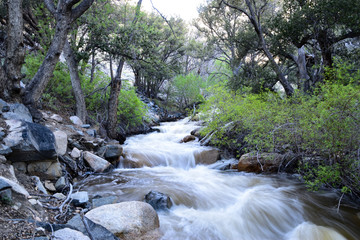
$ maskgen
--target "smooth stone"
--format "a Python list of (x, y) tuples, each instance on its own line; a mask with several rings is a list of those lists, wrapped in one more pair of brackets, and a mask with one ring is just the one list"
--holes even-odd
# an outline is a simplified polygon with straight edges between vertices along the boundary
[(189, 136), (186, 136), (179, 142), (184, 143), (185, 143), (193, 141), (197, 140), (196, 139), (196, 137), (192, 135), (187, 135)]
[(72, 200), (72, 202), (77, 208), (77, 206), (82, 207), (86, 206), (89, 200), (89, 198), (88, 193), (84, 191), (80, 191), (80, 192), (73, 193), (71, 196)]
[(94, 209), (88, 212), (85, 216), (94, 222), (101, 225), (107, 229), (118, 237), (125, 240), (130, 239), (141, 239), (141, 236), (145, 235), (146, 233), (159, 228), (159, 219), (157, 214), (155, 210), (149, 204), (142, 202), (134, 201), (129, 202), (124, 202), (115, 204), (105, 205)]
[(57, 231), (55, 231), (54, 235), (55, 239), (60, 240), (90, 240), (90, 238), (89, 237), (85, 235), (81, 232), (69, 228), (65, 228)]
[(19, 184), (13, 181), (8, 179), (1, 176), (0, 175), (0, 180), (2, 180), (6, 182), (10, 185), (11, 185), (13, 191), (14, 191), (22, 195), (27, 198), (29, 195), (29, 194), (25, 188)]
[(99, 173), (104, 172), (111, 169), (112, 167), (111, 163), (110, 163), (104, 159), (97, 156), (87, 151), (85, 151), (84, 154), (84, 160), (86, 160), (86, 161), (94, 171)]
[(60, 123), (64, 122), (63, 121), (63, 118), (59, 115), (58, 114), (54, 114), (49, 118), (52, 119)]
[(56, 190), (55, 186), (52, 182), (48, 181), (45, 181), (45, 188), (49, 190), (50, 191), (55, 192)]
[(194, 153), (196, 164), (202, 164), (209, 165), (214, 163), (220, 159), (220, 154), (218, 150), (216, 149), (211, 149), (207, 150), (203, 150), (197, 151)]
[(173, 204), (171, 198), (167, 195), (163, 193), (155, 191), (150, 191), (149, 193), (145, 195), (145, 201), (151, 205), (155, 210), (166, 210), (171, 208)]
[(77, 148), (76, 147), (74, 148), (73, 149), (70, 155), (72, 158), (80, 158), (81, 154), (81, 151)]
[(54, 180), (55, 179), (57, 179), (62, 176), (62, 170), (61, 166), (59, 162), (45, 161), (40, 161), (38, 162), (33, 162), (28, 164), (27, 166), (27, 170), (30, 175), (34, 175), (38, 176), (42, 178)]
[(279, 167), (283, 161), (284, 159), (284, 155), (279, 154), (275, 153), (261, 153), (257, 154), (256, 152), (253, 152), (242, 155), (241, 157), (238, 164), (238, 171), (242, 171), (259, 173), (263, 171), (268, 172), (277, 172)]
[(64, 194), (60, 193), (56, 193), (52, 195), (54, 196), (54, 197), (59, 200), (63, 200), (67, 198), (66, 197)]

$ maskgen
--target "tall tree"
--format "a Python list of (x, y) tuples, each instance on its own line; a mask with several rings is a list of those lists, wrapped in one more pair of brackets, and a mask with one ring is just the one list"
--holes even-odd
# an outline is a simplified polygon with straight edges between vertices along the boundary
[(276, 73), (278, 78), (286, 93), (289, 96), (293, 94), (294, 90), (290, 83), (285, 76), (281, 68), (275, 59), (273, 54), (270, 51), (265, 37), (262, 20), (262, 15), (267, 7), (270, 5), (270, 0), (260, 0), (258, 1), (244, 0), (244, 4), (243, 4), (237, 0), (231, 1), (220, 0), (219, 3), (220, 5), (223, 4), (244, 14), (248, 18), (254, 29), (257, 35), (261, 49), (269, 60), (271, 65), (273, 69)]
[[(123, 69), (126, 59), (123, 55), (119, 61), (117, 68), (115, 77), (111, 80), (111, 85), (109, 101), (108, 106), (108, 116), (106, 125), (107, 133), (110, 138), (112, 138), (116, 139), (118, 136), (116, 129), (117, 119), (118, 119), (117, 112), (119, 102), (118, 98), (121, 90), (121, 77)], [(137, 22), (139, 18), (141, 5), (143, 0), (139, 0), (137, 4), (136, 9), (135, 15), (131, 25), (133, 28)], [(134, 37), (135, 32), (133, 30), (130, 34), (129, 39), (129, 43), (131, 43)]]
[(24, 104), (27, 105), (31, 113), (35, 119), (41, 119), (41, 114), (36, 109), (36, 103), (41, 96), (48, 83), (49, 82), (64, 46), (72, 23), (84, 13), (92, 4), (94, 0), (59, 0), (56, 7), (54, 0), (44, 0), (46, 6), (56, 20), (56, 24), (55, 33), (48, 51), (42, 64), (30, 83), (27, 85), (23, 99)]
[(25, 50), (24, 44), (23, 29), (23, 21), (22, 0), (8, 0), (7, 3), (7, 30), (6, 51), (6, 55), (4, 65), (0, 67), (0, 85), (2, 90), (0, 93), (4, 98), (8, 99), (20, 93), (20, 82), (22, 78), (21, 68), (24, 62)]

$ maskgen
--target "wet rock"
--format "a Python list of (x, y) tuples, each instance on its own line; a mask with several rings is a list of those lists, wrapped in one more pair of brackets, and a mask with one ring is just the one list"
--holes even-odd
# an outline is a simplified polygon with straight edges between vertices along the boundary
[(111, 161), (116, 160), (122, 155), (123, 149), (121, 145), (106, 145), (108, 146), (101, 147), (98, 153), (98, 154), (106, 159)]
[(56, 191), (60, 192), (67, 186), (65, 177), (63, 176), (61, 177), (56, 181), (55, 186)]
[(95, 208), (99, 207), (104, 205), (117, 203), (118, 200), (116, 196), (110, 196), (106, 197), (94, 198), (92, 201), (92, 207)]
[(53, 132), (55, 138), (56, 146), (56, 151), (58, 155), (65, 155), (67, 151), (68, 139), (68, 137), (66, 133), (58, 130), (58, 131)]
[(85, 216), (94, 222), (104, 227), (114, 234), (118, 237), (125, 240), (132, 239), (141, 239), (143, 235), (156, 229), (159, 228), (159, 219), (157, 214), (155, 210), (149, 204), (142, 202), (133, 201), (131, 202), (124, 202), (115, 204), (105, 205), (94, 209), (88, 212)]
[(89, 219), (85, 217), (84, 217), (82, 221), (81, 215), (77, 214), (69, 221), (68, 221), (67, 225), (69, 225), (75, 228), (83, 233), (88, 236), (90, 235), (84, 225), (83, 221), (84, 220), (88, 226), (92, 237), (96, 240), (120, 240), (115, 235), (101, 225), (95, 223)]
[(79, 158), (81, 155), (81, 151), (77, 148), (76, 147), (74, 148), (73, 149), (70, 155), (72, 158)]
[(12, 152), (6, 157), (11, 161), (15, 162), (19, 161), (24, 162), (28, 161), (51, 160), (55, 160), (57, 155), (56, 150), (55, 138), (52, 132), (47, 128), (39, 124), (26, 122), (17, 120), (7, 120), (5, 121), (9, 128), (9, 132), (4, 141), (5, 145), (11, 148)]
[(277, 172), (279, 167), (282, 163), (284, 159), (284, 155), (279, 154), (275, 153), (261, 153), (257, 154), (256, 152), (251, 152), (253, 153), (249, 153), (242, 155), (239, 161), (238, 166), (238, 170), (241, 171), (260, 173), (261, 172)]
[(76, 207), (86, 207), (87, 203), (88, 205), (89, 198), (88, 193), (84, 191), (80, 191), (82, 192), (77, 192), (72, 194), (71, 196), (72, 200), (72, 204)]
[(81, 127), (83, 124), (83, 123), (79, 117), (75, 116), (71, 116), (70, 119), (72, 123), (76, 125)]
[(143, 159), (131, 158), (121, 158), (120, 161), (120, 166), (124, 168), (141, 168), (147, 166), (147, 167), (151, 167), (151, 164), (147, 161)]
[(200, 131), (200, 127), (199, 129), (196, 129), (192, 131), (191, 132), (190, 134), (200, 139), (201, 139), (202, 135), (201, 137)]
[(52, 179), (57, 179), (62, 176), (62, 170), (61, 166), (59, 162), (45, 161), (40, 161), (36, 162), (28, 163), (27, 168), (27, 172), (31, 175), (39, 176), (41, 178), (54, 180)]
[(196, 139), (196, 137), (192, 135), (189, 135), (185, 137), (179, 142), (184, 143), (186, 143), (191, 141), (195, 141)]
[(84, 154), (84, 158), (86, 161), (94, 171), (99, 173), (111, 170), (113, 166), (107, 161), (106, 160), (95, 155), (87, 151), (85, 151)]
[(209, 149), (207, 150), (200, 150), (195, 152), (194, 155), (196, 163), (197, 164), (202, 164), (209, 165), (214, 163), (220, 159), (220, 154), (218, 150), (216, 149)]
[(58, 114), (54, 114), (49, 118), (55, 120), (56, 122), (61, 123), (63, 122), (63, 118), (59, 115)]
[(57, 231), (55, 231), (54, 235), (55, 239), (60, 240), (90, 240), (90, 238), (82, 233), (78, 231), (69, 228), (65, 228)]
[(151, 205), (155, 210), (166, 210), (171, 208), (173, 204), (171, 198), (165, 194), (156, 191), (152, 191), (145, 195), (145, 201)]

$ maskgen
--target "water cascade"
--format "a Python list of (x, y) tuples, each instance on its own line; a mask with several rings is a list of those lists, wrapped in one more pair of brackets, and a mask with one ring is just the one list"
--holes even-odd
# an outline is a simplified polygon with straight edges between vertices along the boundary
[(91, 176), (78, 184), (92, 196), (116, 196), (119, 201), (143, 200), (145, 195), (152, 190), (164, 193), (171, 197), (174, 204), (170, 211), (158, 211), (163, 239), (176, 240), (190, 239), (195, 240), (293, 240), (316, 239), (320, 240), (347, 239), (360, 239), (360, 220), (356, 215), (356, 210), (349, 208), (343, 209), (337, 212), (337, 195), (333, 193), (310, 193), (295, 179), (285, 175), (267, 176), (229, 171), (218, 170), (232, 160), (218, 162), (212, 165), (202, 165), (196, 164), (195, 155), (200, 152), (207, 151), (212, 148), (200, 146), (199, 142), (180, 143), (181, 139), (197, 127), (196, 124), (185, 119), (178, 122), (165, 123), (158, 127), (159, 132), (131, 137), (125, 142), (124, 149), (127, 157), (141, 163), (143, 167), (134, 169), (125, 168), (121, 166), (109, 175)]

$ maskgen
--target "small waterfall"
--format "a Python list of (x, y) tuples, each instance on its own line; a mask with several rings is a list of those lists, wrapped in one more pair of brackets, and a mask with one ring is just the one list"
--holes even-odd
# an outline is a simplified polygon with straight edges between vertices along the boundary
[(124, 145), (124, 151), (129, 159), (143, 163), (140, 169), (119, 168), (109, 175), (92, 176), (77, 184), (87, 190), (92, 198), (97, 195), (104, 196), (116, 196), (118, 201), (143, 201), (145, 195), (152, 190), (164, 193), (172, 198), (174, 205), (169, 211), (158, 212), (160, 220), (160, 228), (164, 240), (313, 240), (327, 240), (360, 239), (360, 220), (356, 215), (356, 210), (349, 208), (341, 210), (339, 215), (336, 210), (337, 199), (335, 194), (308, 193), (302, 184), (295, 180), (285, 176), (267, 176), (219, 170), (224, 168), (235, 160), (223, 160), (210, 165), (195, 165), (195, 153), (212, 149), (200, 146), (199, 142), (180, 143), (180, 140), (198, 126), (185, 119), (179, 122), (161, 124), (159, 128), (160, 132), (130, 137)]

